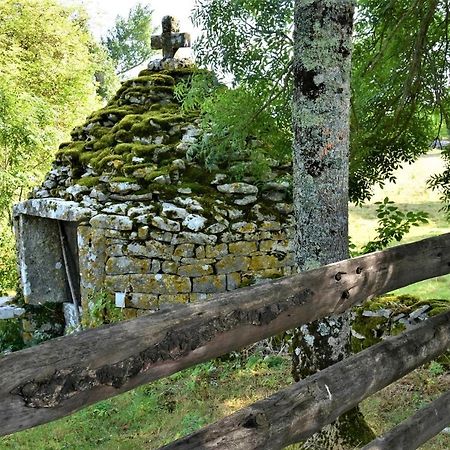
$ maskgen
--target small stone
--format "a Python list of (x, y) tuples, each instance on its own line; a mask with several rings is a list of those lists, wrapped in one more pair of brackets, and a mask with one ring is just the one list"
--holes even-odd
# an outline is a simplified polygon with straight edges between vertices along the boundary
[(148, 237), (149, 231), (149, 227), (147, 226), (143, 226), (138, 228), (138, 239), (142, 240), (146, 240)]
[(175, 197), (174, 202), (182, 206), (187, 208), (190, 212), (202, 212), (203, 208), (200, 203), (196, 200), (189, 197), (187, 198)]
[(226, 274), (227, 284), (227, 290), (230, 291), (239, 288), (241, 283), (241, 277), (240, 273), (235, 272), (237, 273)]
[(180, 170), (184, 171), (186, 169), (186, 165), (184, 161), (185, 160), (180, 159), (176, 159), (172, 161), (171, 166), (173, 169)]
[(173, 239), (173, 233), (172, 233), (165, 231), (166, 232), (158, 231), (151, 231), (150, 234), (150, 238), (154, 240), (159, 241), (170, 243)]
[(233, 183), (231, 184), (217, 185), (217, 190), (222, 193), (231, 194), (244, 194), (249, 195), (258, 193), (258, 188), (253, 185), (245, 183)]
[(234, 204), (241, 206), (245, 206), (255, 202), (257, 201), (257, 197), (255, 196), (246, 196), (244, 197), (239, 199), (235, 199), (234, 202)]
[(181, 244), (177, 246), (176, 247), (174, 251), (173, 256), (180, 257), (180, 258), (187, 257), (189, 258), (194, 257), (195, 253), (194, 252), (195, 247), (194, 244)]
[(216, 174), (214, 179), (211, 183), (211, 185), (216, 185), (221, 183), (227, 179), (227, 175), (225, 174), (220, 173)]
[(132, 218), (138, 216), (151, 214), (154, 210), (156, 208), (152, 205), (147, 205), (149, 206), (133, 207), (129, 208), (127, 215)]
[(164, 261), (162, 264), (162, 270), (164, 273), (171, 274), (176, 274), (179, 266), (177, 262), (169, 261)]
[(159, 296), (159, 301), (160, 305), (169, 304), (182, 304), (189, 303), (190, 299), (190, 295), (188, 294), (180, 294), (164, 295), (164, 294)]
[(187, 217), (189, 213), (186, 209), (182, 208), (179, 207), (171, 203), (163, 202), (162, 205), (162, 214), (173, 219), (183, 219)]
[[(75, 197), (81, 194), (90, 192), (91, 190), (89, 187), (76, 184), (71, 186), (67, 187), (66, 192), (71, 195)], [(44, 183), (44, 187), (46, 187), (49, 189), (52, 189), (45, 185), (47, 184), (45, 183)]]
[(243, 256), (227, 255), (222, 259), (215, 264), (217, 274), (227, 274), (235, 272), (244, 271), (249, 270), (250, 258)]
[(128, 205), (124, 203), (120, 203), (118, 204), (113, 204), (106, 207), (102, 209), (102, 213), (109, 214), (121, 215), (125, 215), (127, 211)]
[(154, 182), (158, 184), (165, 185), (171, 184), (170, 176), (168, 175), (161, 175), (153, 179), (153, 183)]
[(136, 183), (128, 182), (110, 182), (108, 187), (110, 192), (116, 194), (125, 194), (133, 192), (142, 189), (140, 185)]
[(191, 292), (191, 282), (189, 278), (166, 274), (151, 274), (143, 276), (143, 275), (132, 274), (130, 277), (130, 283), (137, 292), (156, 294), (182, 294)]
[(158, 295), (137, 293), (133, 293), (128, 296), (129, 297), (126, 301), (126, 306), (131, 307), (142, 309), (153, 310), (157, 310), (159, 305), (158, 299)]
[(250, 233), (254, 233), (257, 229), (257, 228), (256, 224), (252, 223), (244, 222), (239, 222), (231, 225), (231, 227), (233, 231), (235, 231), (244, 234)]
[(238, 219), (242, 217), (243, 217), (244, 214), (242, 210), (235, 209), (232, 209), (228, 210), (228, 217), (232, 220)]
[(226, 291), (226, 275), (209, 275), (207, 276), (199, 277), (193, 279), (193, 286), (192, 291), (195, 293), (217, 293)]
[(226, 230), (227, 228), (227, 226), (223, 223), (216, 223), (206, 228), (206, 230), (205, 231), (210, 234), (217, 234), (222, 232)]
[(172, 232), (176, 232), (180, 231), (180, 224), (176, 221), (165, 218), (158, 216), (156, 216), (152, 218), (151, 223), (154, 227), (158, 228), (164, 231)]
[(211, 235), (207, 235), (203, 233), (182, 232), (173, 237), (172, 243), (174, 244), (191, 243), (201, 245), (214, 245), (217, 240), (217, 236)]
[(111, 257), (107, 260), (106, 265), (106, 274), (111, 275), (122, 275), (134, 273), (148, 273), (150, 270), (150, 261), (147, 259), (124, 257)]
[(281, 230), (281, 226), (280, 222), (276, 221), (265, 221), (260, 224), (259, 229), (262, 231), (277, 231)]
[(93, 188), (90, 193), (90, 197), (91, 197), (98, 200), (99, 202), (103, 202), (103, 203), (107, 201), (108, 197), (106, 194), (99, 190), (95, 188)]
[(182, 266), (179, 267), (177, 272), (179, 276), (198, 277), (213, 274), (213, 269), (211, 265), (193, 264), (192, 265), (188, 265)]
[(187, 195), (192, 193), (192, 189), (190, 188), (179, 188), (177, 191), (178, 193)]
[(115, 230), (119, 231), (132, 230), (133, 226), (131, 219), (125, 216), (113, 215), (100, 214), (93, 217), (89, 222), (91, 226), (97, 228), (101, 228)]
[(275, 203), (274, 207), (275, 207), (276, 210), (283, 214), (292, 214), (293, 210), (293, 206), (292, 204), (282, 203)]
[(239, 241), (238, 242), (234, 242), (229, 244), (229, 250), (230, 254), (239, 255), (243, 255), (247, 256), (257, 251), (257, 243), (255, 242)]
[(228, 254), (228, 245), (225, 243), (221, 243), (223, 244), (218, 244), (214, 246), (208, 244), (205, 248), (206, 257), (209, 258), (221, 258), (226, 255)]
[(207, 219), (201, 216), (194, 214), (190, 214), (183, 220), (182, 225), (185, 227), (193, 231), (198, 231), (202, 230), (205, 226)]

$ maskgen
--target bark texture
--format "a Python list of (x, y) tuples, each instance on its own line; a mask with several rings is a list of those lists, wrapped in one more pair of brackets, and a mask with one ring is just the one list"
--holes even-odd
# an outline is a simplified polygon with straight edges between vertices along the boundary
[[(310, 270), (348, 257), (348, 184), (349, 162), (349, 124), (351, 53), (354, 7), (354, 0), (297, 0), (295, 4), (293, 129), (294, 133), (294, 200), (297, 229), (294, 244), (297, 265), (300, 271)], [(350, 315), (346, 313), (303, 326), (294, 333), (293, 344), (293, 375), (296, 382), (345, 358), (350, 352)], [(316, 447), (321, 449), (345, 447), (345, 441), (350, 434), (346, 425), (325, 432)], [(361, 416), (354, 411), (351, 420), (361, 424), (357, 437), (358, 441), (369, 439), (373, 436), (362, 420), (353, 420)], [(315, 448), (312, 442), (307, 448)], [(350, 438), (349, 445), (355, 444)]]

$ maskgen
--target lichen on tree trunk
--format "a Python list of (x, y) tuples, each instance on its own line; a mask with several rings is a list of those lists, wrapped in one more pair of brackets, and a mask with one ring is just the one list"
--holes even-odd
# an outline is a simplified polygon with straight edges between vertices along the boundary
[[(295, 4), (293, 125), (294, 135), (294, 201), (296, 221), (296, 231), (294, 245), (298, 270), (303, 271), (348, 258), (348, 203), (349, 125), (351, 53), (354, 6), (354, 0), (296, 0)], [(297, 381), (347, 357), (350, 351), (350, 317), (348, 313), (337, 317), (330, 317), (295, 330), (293, 340), (293, 375)], [(305, 448), (344, 448), (372, 439), (373, 435), (358, 412), (354, 411), (308, 443)], [(355, 427), (348, 427), (350, 417)]]

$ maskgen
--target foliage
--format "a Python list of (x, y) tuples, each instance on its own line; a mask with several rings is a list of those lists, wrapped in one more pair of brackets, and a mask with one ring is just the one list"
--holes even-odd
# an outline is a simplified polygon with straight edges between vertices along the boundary
[(10, 210), (13, 203), (22, 199), (31, 186), (35, 185), (49, 165), (53, 157), (52, 150), (68, 131), (90, 111), (99, 105), (95, 90), (94, 74), (98, 68), (99, 60), (94, 57), (92, 49), (96, 46), (87, 30), (85, 16), (82, 10), (64, 7), (54, 0), (29, 0), (25, 1), (5, 0), (0, 3), (0, 45), (2, 49), (0, 57), (0, 257), (2, 261), (0, 291), (15, 288), (14, 278), (9, 270), (12, 266), (12, 239)]
[(198, 143), (190, 148), (188, 156), (193, 159), (199, 160), (209, 169), (226, 169), (231, 178), (241, 179), (247, 176), (252, 176), (260, 180), (267, 177), (274, 162), (289, 161), (290, 157), (290, 141), (283, 133), (279, 133), (276, 119), (270, 112), (261, 108), (260, 98), (253, 92), (241, 87), (230, 89), (223, 85), (217, 83), (210, 75), (204, 74), (194, 75), (191, 80), (176, 88), (176, 96), (183, 101), (183, 109), (200, 109), (202, 121), (201, 126), (203, 132)]
[(105, 291), (101, 290), (91, 293), (88, 297), (88, 311), (83, 313), (82, 322), (83, 327), (90, 328), (94, 328), (106, 324), (119, 322), (125, 318), (121, 309), (116, 307), (113, 299), (111, 295)]
[(105, 47), (109, 55), (116, 65), (117, 74), (121, 75), (145, 62), (153, 53), (150, 43), (151, 39), (151, 23), (152, 11), (149, 6), (139, 3), (130, 10), (127, 18), (117, 16), (114, 26), (108, 32), (106, 37), (102, 39), (102, 43)]
[(400, 241), (410, 230), (411, 226), (417, 226), (428, 223), (428, 213), (421, 211), (416, 212), (410, 211), (404, 213), (387, 197), (381, 202), (375, 202), (378, 206), (376, 211), (378, 220), (378, 226), (376, 230), (377, 235), (375, 239), (368, 242), (361, 250), (360, 254), (364, 254), (384, 249), (390, 245), (393, 241)]
[(0, 354), (7, 353), (23, 349), (25, 345), (22, 336), (22, 319), (9, 319), (7, 320), (0, 320)]
[[(372, 185), (395, 179), (394, 170), (411, 161), (427, 151), (433, 137), (441, 134), (442, 122), (449, 122), (450, 110), (448, 75), (448, 61), (450, 57), (448, 7), (448, 0), (431, 0), (423, 1), (359, 0), (355, 29), (352, 88), (350, 193), (352, 201), (359, 203), (372, 197)], [(291, 29), (293, 0), (197, 0), (197, 6), (193, 16), (194, 22), (205, 32), (195, 46), (201, 64), (208, 66), (220, 73), (232, 73), (235, 83), (258, 99), (261, 110), (269, 111), (285, 140), (292, 139), (290, 127), (292, 87), (289, 80), (292, 51)], [(436, 111), (439, 116), (437, 128), (432, 121)], [(243, 134), (244, 124), (239, 122), (237, 134)], [(450, 180), (450, 175), (441, 180), (445, 183)], [(231, 128), (228, 133), (233, 136), (235, 129)], [(450, 199), (450, 187), (446, 195)]]

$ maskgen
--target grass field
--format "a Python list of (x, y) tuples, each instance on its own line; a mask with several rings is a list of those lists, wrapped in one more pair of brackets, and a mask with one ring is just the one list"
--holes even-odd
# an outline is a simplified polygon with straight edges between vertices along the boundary
[[(112, 399), (98, 403), (67, 418), (4, 438), (0, 438), (0, 449), (29, 450), (91, 450), (118, 450), (153, 449), (191, 432), (256, 400), (264, 397), (289, 384), (291, 379), (289, 358), (285, 356), (273, 356), (265, 357), (257, 354), (246, 358), (238, 357), (225, 361), (216, 360), (193, 368)], [(406, 210), (424, 210), (430, 214), (429, 224), (413, 229), (406, 242), (450, 231), (449, 225), (440, 209), (439, 194), (427, 191), (425, 183), (426, 176), (441, 170), (442, 164), (438, 153), (434, 152), (402, 171), (397, 184), (387, 186), (384, 191), (378, 189), (372, 202), (362, 207), (350, 207), (350, 232), (354, 243), (360, 246), (375, 236), (375, 230), (377, 223), (374, 202), (388, 196)], [(450, 375), (440, 364), (432, 363), (412, 373), (363, 402), (361, 407), (369, 423), (378, 434), (388, 430), (435, 397), (450, 388)], [(424, 298), (450, 298), (450, 277), (444, 277), (412, 285), (397, 292), (414, 294)], [(421, 448), (428, 450), (448, 450), (450, 446), (450, 434), (441, 434)]]

